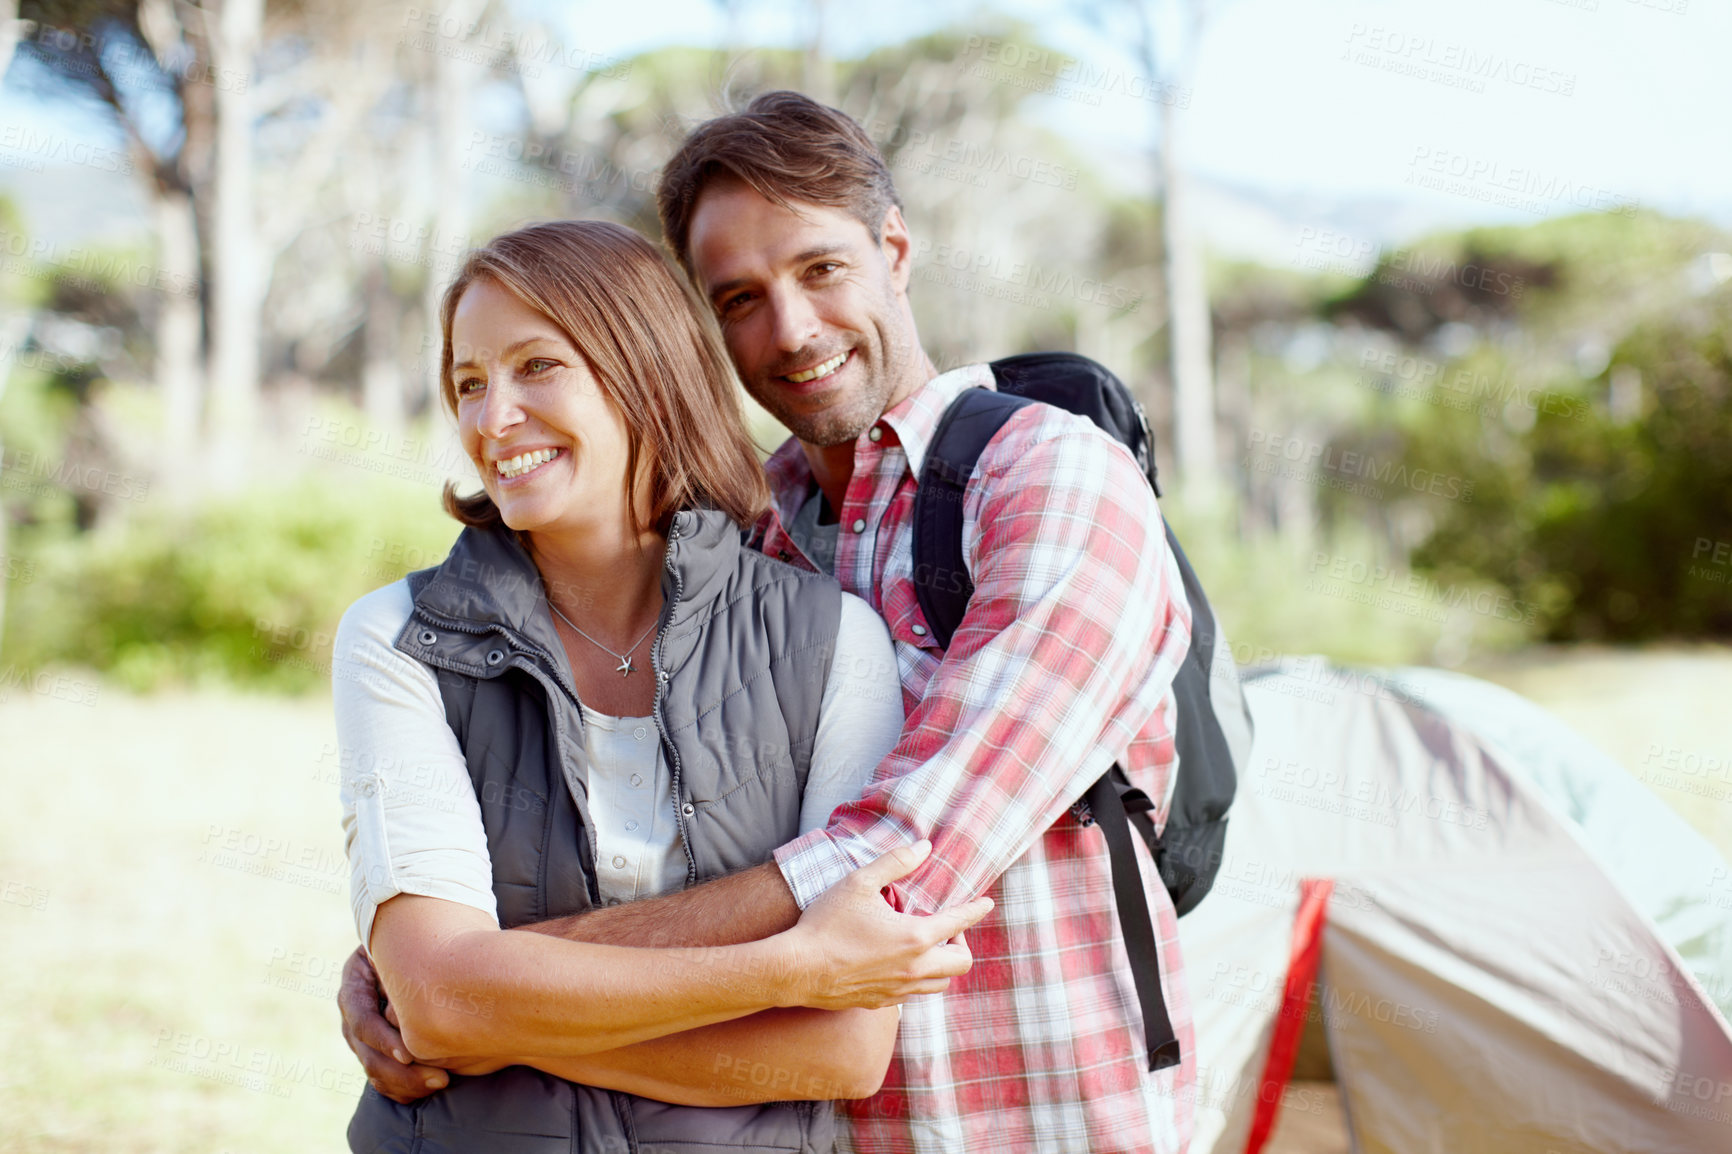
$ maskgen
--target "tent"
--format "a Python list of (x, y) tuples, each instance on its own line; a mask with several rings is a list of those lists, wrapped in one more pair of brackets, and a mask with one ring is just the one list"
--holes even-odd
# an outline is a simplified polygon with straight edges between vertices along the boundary
[(1311, 657), (1247, 673), (1245, 691), (1257, 725), (1250, 761), (1233, 808), (1221, 871), (1209, 897), (1179, 925), (1195, 1011), (1199, 1065), (1194, 1152), (1259, 1151), (1277, 1119), (1294, 1055), (1308, 1022), (1325, 1035), (1354, 1149), (1362, 1154), (1546, 1154), (1732, 1151), (1732, 872), (1715, 849), (1594, 746), (1518, 695), (1474, 679), (1432, 670), (1351, 671)]

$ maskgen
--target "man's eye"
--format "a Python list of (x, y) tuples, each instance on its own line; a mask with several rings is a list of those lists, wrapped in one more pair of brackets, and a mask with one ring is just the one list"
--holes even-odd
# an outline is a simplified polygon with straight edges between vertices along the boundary
[(841, 267), (840, 262), (830, 261), (825, 261), (815, 265), (809, 270), (811, 275), (816, 276), (826, 276), (838, 271)]
[(750, 294), (742, 292), (725, 298), (719, 303), (718, 310), (722, 315), (727, 315), (736, 311), (750, 300)]

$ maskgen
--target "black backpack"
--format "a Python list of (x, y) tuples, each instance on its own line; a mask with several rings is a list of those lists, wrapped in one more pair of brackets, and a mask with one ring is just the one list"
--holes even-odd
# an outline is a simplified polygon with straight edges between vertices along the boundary
[[(1130, 840), (1129, 824), (1137, 824), (1180, 916), (1194, 908), (1207, 893), (1220, 867), (1229, 805), (1249, 749), (1251, 722), (1230, 652), (1196, 575), (1168, 524), (1165, 538), (1177, 561), (1192, 614), (1192, 644), (1174, 681), (1178, 770), (1166, 827), (1158, 836), (1149, 815), (1154, 803), (1114, 766), (1085, 793), (1084, 804), (1107, 838), (1116, 900), (1147, 1029), (1151, 1071), (1179, 1063), (1179, 1048), (1160, 989), (1154, 932)], [(1031, 403), (1045, 403), (1089, 418), (1129, 448), (1159, 496), (1151, 433), (1143, 410), (1117, 376), (1096, 362), (1071, 353), (1031, 353), (993, 362), (997, 391), (966, 388), (942, 415), (925, 457), (914, 504), (914, 578), (918, 602), (934, 639), (946, 649), (962, 620), (973, 590), (962, 542), (963, 493), (984, 448), (1016, 411)]]

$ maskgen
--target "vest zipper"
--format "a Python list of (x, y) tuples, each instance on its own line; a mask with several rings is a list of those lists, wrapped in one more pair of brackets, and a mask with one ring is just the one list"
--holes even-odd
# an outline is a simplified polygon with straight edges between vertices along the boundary
[(696, 881), (695, 857), (690, 844), (682, 806), (681, 784), (682, 769), (677, 748), (669, 735), (665, 717), (665, 688), (669, 679), (661, 664), (662, 650), (666, 632), (679, 603), (683, 598), (683, 575), (674, 563), (674, 548), (679, 536), (679, 515), (675, 514), (669, 528), (667, 549), (664, 564), (674, 578), (674, 597), (666, 607), (666, 617), (659, 628), (651, 650), (652, 669), (656, 679), (655, 694), (652, 704), (652, 713), (669, 760), (673, 812), (677, 830), (688, 862), (687, 887)]
[[(548, 698), (548, 723), (558, 733), (558, 711), (553, 702), (555, 693), (564, 692), (575, 707), (573, 712), (581, 745), (584, 722), (580, 700), (573, 685), (566, 684), (553, 657), (514, 630), (502, 624), (490, 626), (476, 626), (457, 621), (415, 605), (412, 609), (412, 620), (416, 614), (429, 624), (452, 631), (477, 636), (493, 633), (503, 633), (520, 654), (531, 658), (531, 666), (527, 671), (542, 687)], [(587, 806), (579, 807), (580, 830), (594, 849), (597, 838)], [(586, 888), (592, 908), (600, 908), (599, 875), (592, 869), (586, 879)], [(473, 676), (455, 668), (449, 661), (440, 661), (441, 666), (462, 676)], [(563, 770), (559, 775), (563, 784)]]

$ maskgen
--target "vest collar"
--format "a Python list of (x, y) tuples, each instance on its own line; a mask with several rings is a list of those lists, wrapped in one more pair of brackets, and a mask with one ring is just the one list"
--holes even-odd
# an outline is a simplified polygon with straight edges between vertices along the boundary
[[(415, 608), (437, 619), (483, 627), (503, 627), (554, 655), (561, 655), (562, 647), (549, 610), (543, 580), (516, 533), (498, 526), (485, 529), (467, 527), (459, 536), (449, 554), (415, 593)], [(661, 585), (672, 615), (663, 619), (669, 626), (688, 623), (717, 598), (726, 576), (734, 570), (741, 539), (739, 529), (724, 512), (706, 509), (686, 509), (673, 516)]]

